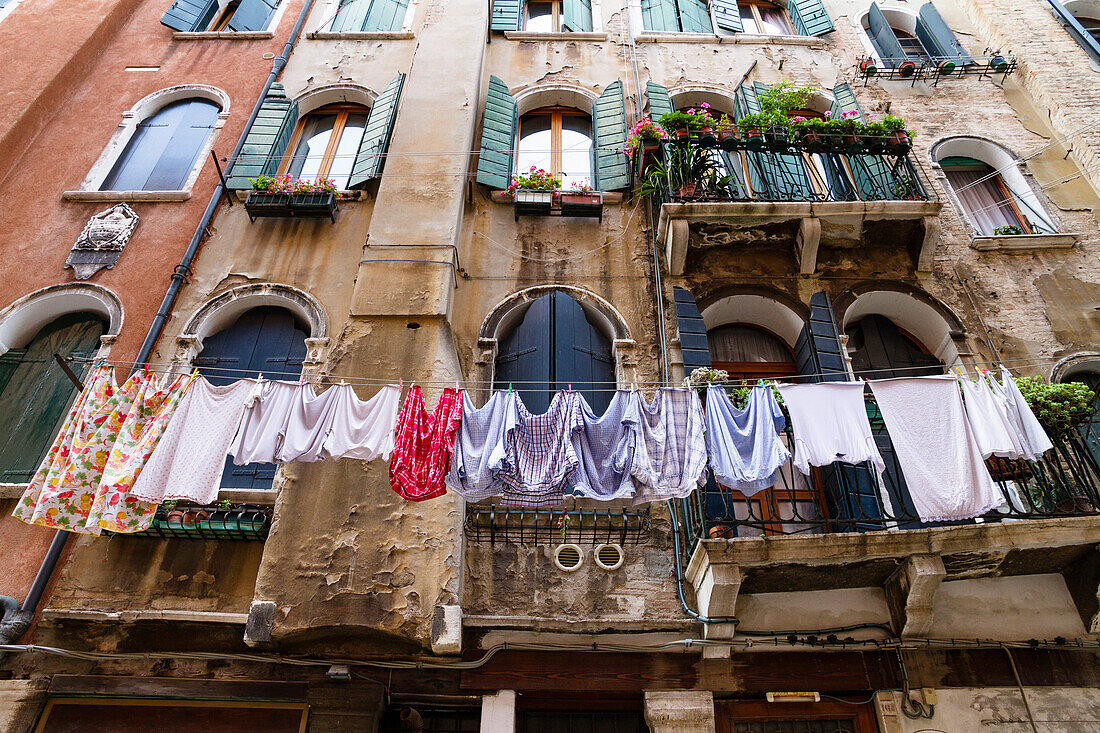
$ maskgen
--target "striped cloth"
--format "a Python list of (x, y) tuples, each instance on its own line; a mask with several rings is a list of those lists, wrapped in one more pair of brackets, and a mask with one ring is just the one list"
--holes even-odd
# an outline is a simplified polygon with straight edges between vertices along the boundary
[(567, 484), (579, 465), (579, 459), (571, 440), (573, 432), (584, 429), (580, 392), (556, 392), (547, 411), (540, 415), (532, 415), (523, 404), (521, 400), (517, 400), (514, 424), (506, 427), (506, 462), (499, 476), (504, 484), (502, 503), (507, 505), (537, 507), (561, 504)]
[(646, 403), (639, 392), (634, 392), (635, 406), (639, 433), (631, 471), (637, 488), (634, 500), (635, 505), (656, 501), (686, 497), (698, 487), (705, 485), (707, 474), (707, 456), (704, 431), (704, 415), (700, 399), (696, 391), (688, 388), (663, 388), (658, 390), (652, 402)]
[(463, 391), (445, 388), (431, 416), (426, 413), (422, 391), (419, 385), (412, 385), (400, 412), (395, 430), (395, 444), (390, 463), (390, 483), (395, 492), (410, 501), (421, 501), (443, 495), (446, 491), (444, 479), (449, 467), (456, 437), (462, 417)]

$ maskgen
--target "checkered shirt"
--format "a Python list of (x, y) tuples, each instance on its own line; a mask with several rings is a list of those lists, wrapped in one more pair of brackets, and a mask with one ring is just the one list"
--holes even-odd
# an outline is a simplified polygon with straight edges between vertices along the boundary
[(422, 391), (419, 385), (412, 385), (400, 412), (395, 430), (395, 443), (389, 469), (391, 486), (400, 496), (412, 501), (421, 501), (443, 495), (446, 491), (444, 479), (449, 467), (456, 436), (461, 424), (463, 391), (446, 388), (430, 416), (426, 413)]
[(657, 393), (653, 401), (647, 404), (639, 393), (635, 393), (640, 439), (637, 444), (631, 471), (637, 486), (634, 504), (686, 497), (698, 487), (705, 485), (707, 462), (703, 408), (697, 392), (689, 388), (661, 388)]
[(500, 474), (504, 487), (502, 504), (535, 507), (562, 504), (565, 487), (580, 463), (571, 440), (574, 431), (583, 430), (580, 392), (556, 392), (547, 412), (540, 415), (532, 415), (520, 400), (517, 405), (515, 425), (507, 431), (505, 440), (506, 464)]

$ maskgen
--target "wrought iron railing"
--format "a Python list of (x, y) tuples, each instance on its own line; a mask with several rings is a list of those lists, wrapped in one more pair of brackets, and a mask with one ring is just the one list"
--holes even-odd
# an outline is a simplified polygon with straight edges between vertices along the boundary
[(175, 504), (170, 506), (160, 505), (150, 527), (140, 532), (123, 536), (130, 536), (160, 539), (223, 540), (244, 541), (264, 541), (270, 530), (272, 507), (245, 504), (226, 507), (218, 505), (207, 506)]
[(907, 136), (844, 135), (780, 127), (759, 131), (746, 131), (731, 127), (705, 131), (694, 131), (684, 139), (644, 145), (637, 153), (634, 168), (636, 190), (667, 203), (762, 201), (777, 202), (878, 201), (926, 201), (936, 199), (917, 157), (909, 155), (910, 143)]
[(550, 508), (539, 509), (504, 506), (497, 504), (468, 504), (466, 513), (465, 533), (468, 540), (476, 543), (550, 544), (573, 543), (594, 545), (608, 543), (624, 545), (639, 544), (648, 536), (651, 526), (648, 514), (645, 510), (628, 509)]
[(984, 56), (971, 57), (970, 63), (959, 65), (956, 59), (938, 58), (916, 58), (890, 59), (886, 64), (880, 64), (874, 57), (868, 56), (859, 58), (856, 65), (865, 84), (874, 79), (907, 81), (914, 85), (917, 81), (931, 82), (933, 87), (943, 80), (968, 77), (980, 79), (993, 79), (1000, 77), (999, 81), (1003, 84), (1009, 75), (1017, 69), (1017, 60), (1013, 54), (992, 53)]

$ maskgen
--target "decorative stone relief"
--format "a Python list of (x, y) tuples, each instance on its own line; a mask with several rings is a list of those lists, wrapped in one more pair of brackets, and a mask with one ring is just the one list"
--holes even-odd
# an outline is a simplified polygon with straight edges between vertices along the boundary
[(72, 268), (77, 279), (87, 279), (103, 268), (112, 268), (120, 256), (124, 247), (129, 240), (140, 219), (136, 213), (125, 203), (120, 203), (91, 217), (76, 241), (65, 264), (66, 268)]

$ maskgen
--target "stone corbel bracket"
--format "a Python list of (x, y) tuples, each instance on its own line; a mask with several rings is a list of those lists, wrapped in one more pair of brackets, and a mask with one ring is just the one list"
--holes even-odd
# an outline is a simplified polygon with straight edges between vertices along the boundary
[(894, 628), (902, 638), (925, 638), (932, 629), (935, 597), (946, 574), (944, 563), (938, 554), (914, 554), (905, 558), (894, 572), (887, 579), (883, 588)]

